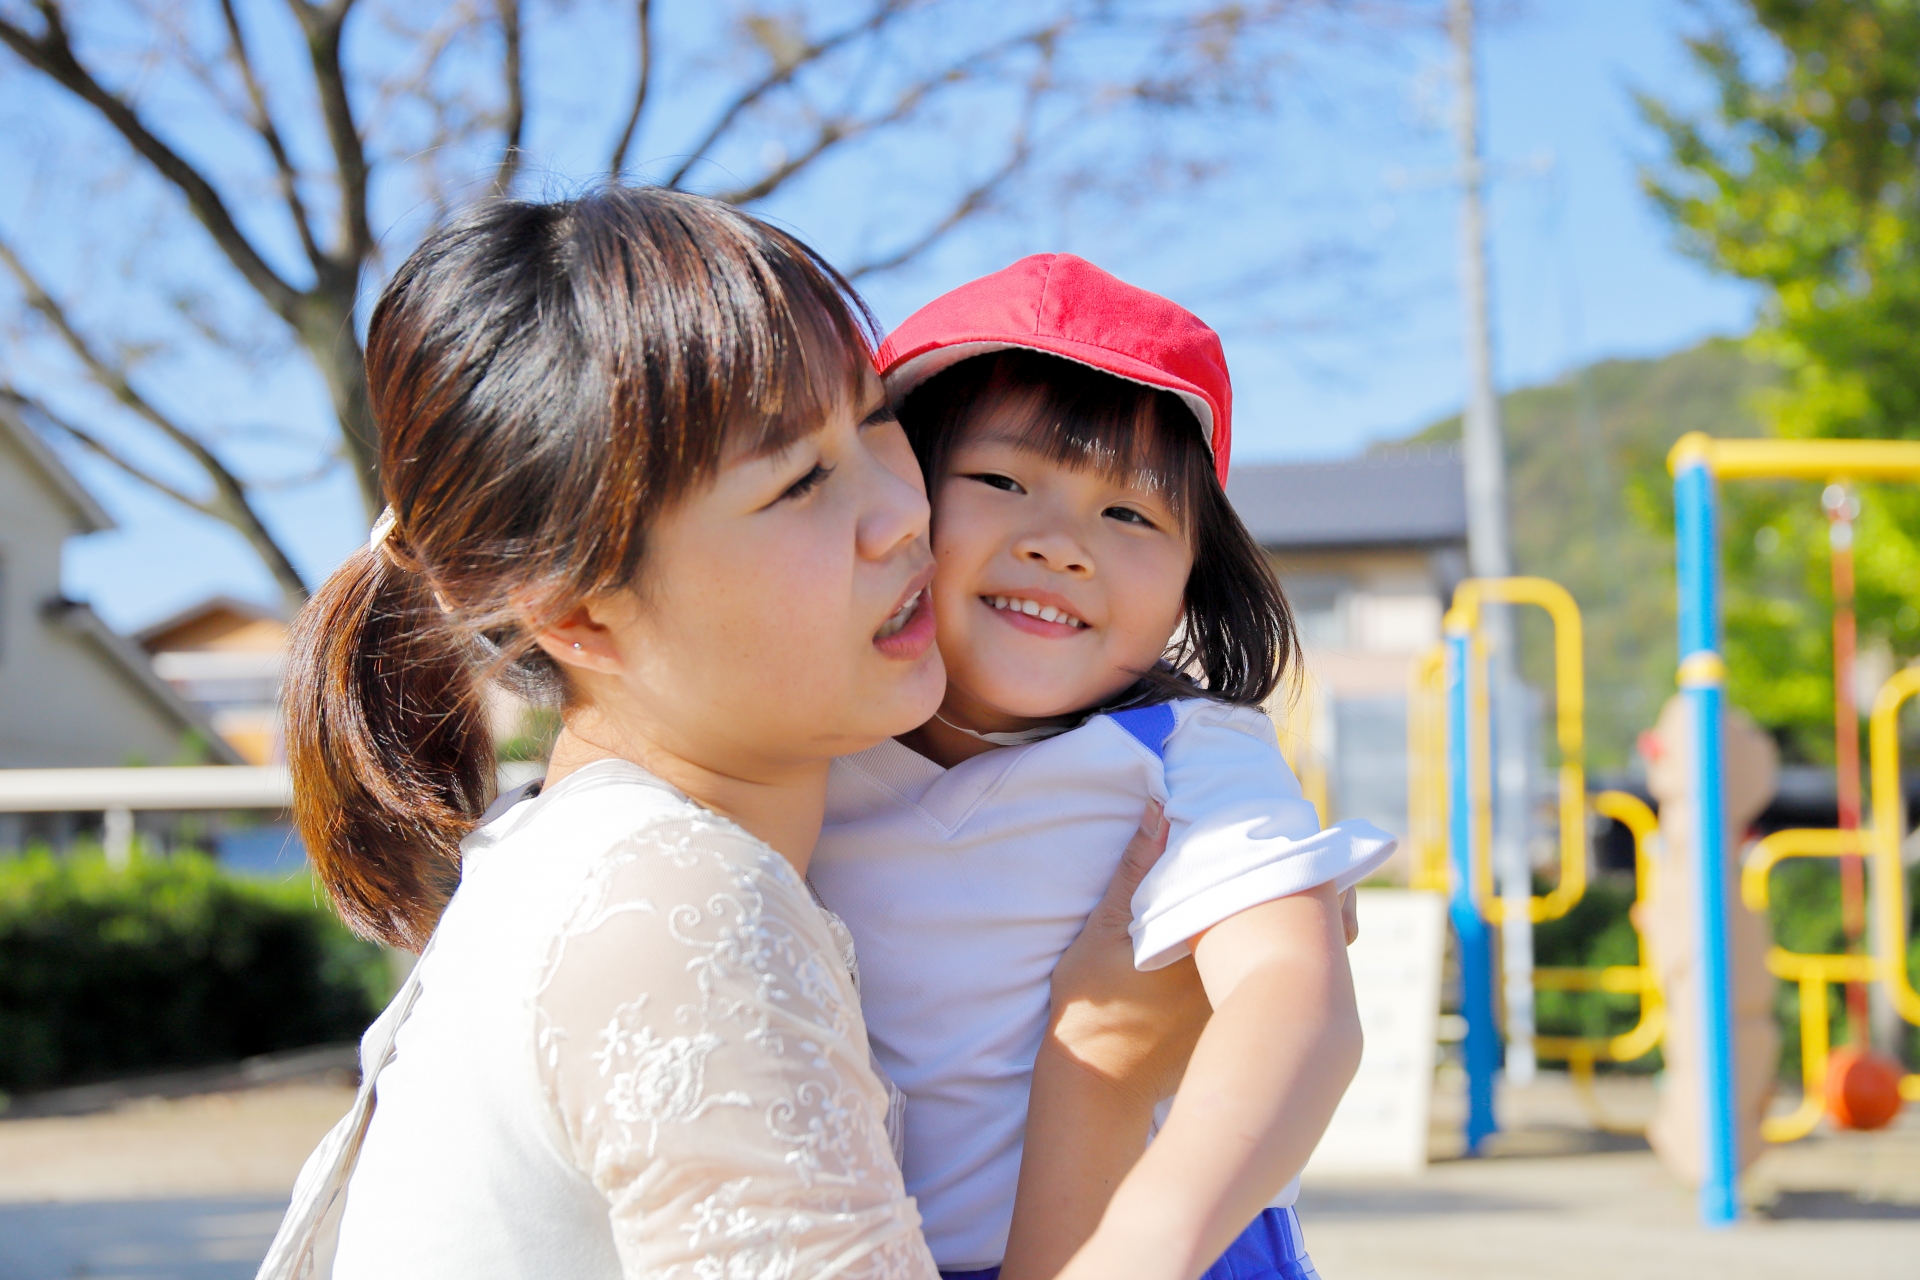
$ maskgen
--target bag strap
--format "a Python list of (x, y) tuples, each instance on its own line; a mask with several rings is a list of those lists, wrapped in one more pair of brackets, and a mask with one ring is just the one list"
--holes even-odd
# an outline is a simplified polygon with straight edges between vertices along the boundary
[(420, 992), (420, 972), (434, 944), (431, 939), (389, 1005), (364, 1033), (360, 1047), (361, 1081), (352, 1107), (325, 1136), (304, 1165), (294, 1187), (290, 1206), (256, 1275), (256, 1280), (316, 1280), (329, 1274), (345, 1189), (357, 1162), (375, 1107), (375, 1086), (380, 1072), (392, 1061), (398, 1032), (412, 1011)]

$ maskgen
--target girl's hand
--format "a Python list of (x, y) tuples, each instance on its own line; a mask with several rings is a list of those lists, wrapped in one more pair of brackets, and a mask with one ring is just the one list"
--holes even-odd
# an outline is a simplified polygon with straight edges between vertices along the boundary
[(1046, 1051), (1059, 1052), (1133, 1101), (1150, 1107), (1175, 1092), (1196, 1043), (1212, 1011), (1191, 957), (1147, 974), (1135, 969), (1129, 929), (1134, 891), (1165, 850), (1168, 824), (1158, 804), (1150, 802), (1106, 893), (1056, 967), (1052, 981), (1052, 1016)]
[(1135, 970), (1129, 929), (1133, 892), (1164, 850), (1168, 827), (1158, 805), (1150, 805), (1103, 898), (1056, 967), (1052, 981), (1052, 1019), (1035, 1064), (1015, 1210), (1001, 1280), (1052, 1280), (1093, 1234), (1113, 1194), (1145, 1150), (1155, 1104), (1174, 1093), (1211, 1011), (1192, 958), (1146, 974)]
[(1360, 929), (1357, 907), (1357, 888), (1349, 888), (1340, 898), (1341, 916), (1346, 945), (1350, 947), (1357, 941)]

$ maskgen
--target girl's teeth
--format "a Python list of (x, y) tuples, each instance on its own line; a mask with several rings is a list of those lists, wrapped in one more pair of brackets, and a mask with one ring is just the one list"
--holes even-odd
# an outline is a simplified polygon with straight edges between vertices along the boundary
[(995, 610), (1019, 612), (1050, 622), (1076, 629), (1084, 628), (1086, 624), (1063, 611), (1051, 606), (1040, 606), (1034, 601), (1002, 596), (982, 597)]

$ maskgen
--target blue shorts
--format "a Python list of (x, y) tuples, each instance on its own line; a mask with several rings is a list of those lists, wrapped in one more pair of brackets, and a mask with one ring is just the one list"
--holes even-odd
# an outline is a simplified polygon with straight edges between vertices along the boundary
[[(1291, 1207), (1265, 1209), (1203, 1275), (1201, 1280), (1321, 1280), (1306, 1251), (1297, 1213)], [(973, 1271), (941, 1271), (943, 1280), (998, 1280), (999, 1267)]]

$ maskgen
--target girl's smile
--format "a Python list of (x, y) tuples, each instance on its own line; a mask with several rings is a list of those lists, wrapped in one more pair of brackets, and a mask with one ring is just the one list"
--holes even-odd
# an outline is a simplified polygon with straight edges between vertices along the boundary
[(935, 610), (949, 690), (940, 715), (955, 726), (979, 732), (1019, 731), (1096, 707), (1127, 688), (1161, 659), (1182, 617), (1193, 554), (1185, 525), (1150, 476), (1058, 461), (1026, 444), (996, 433), (992, 414), (956, 442), (944, 461), (934, 494)]

